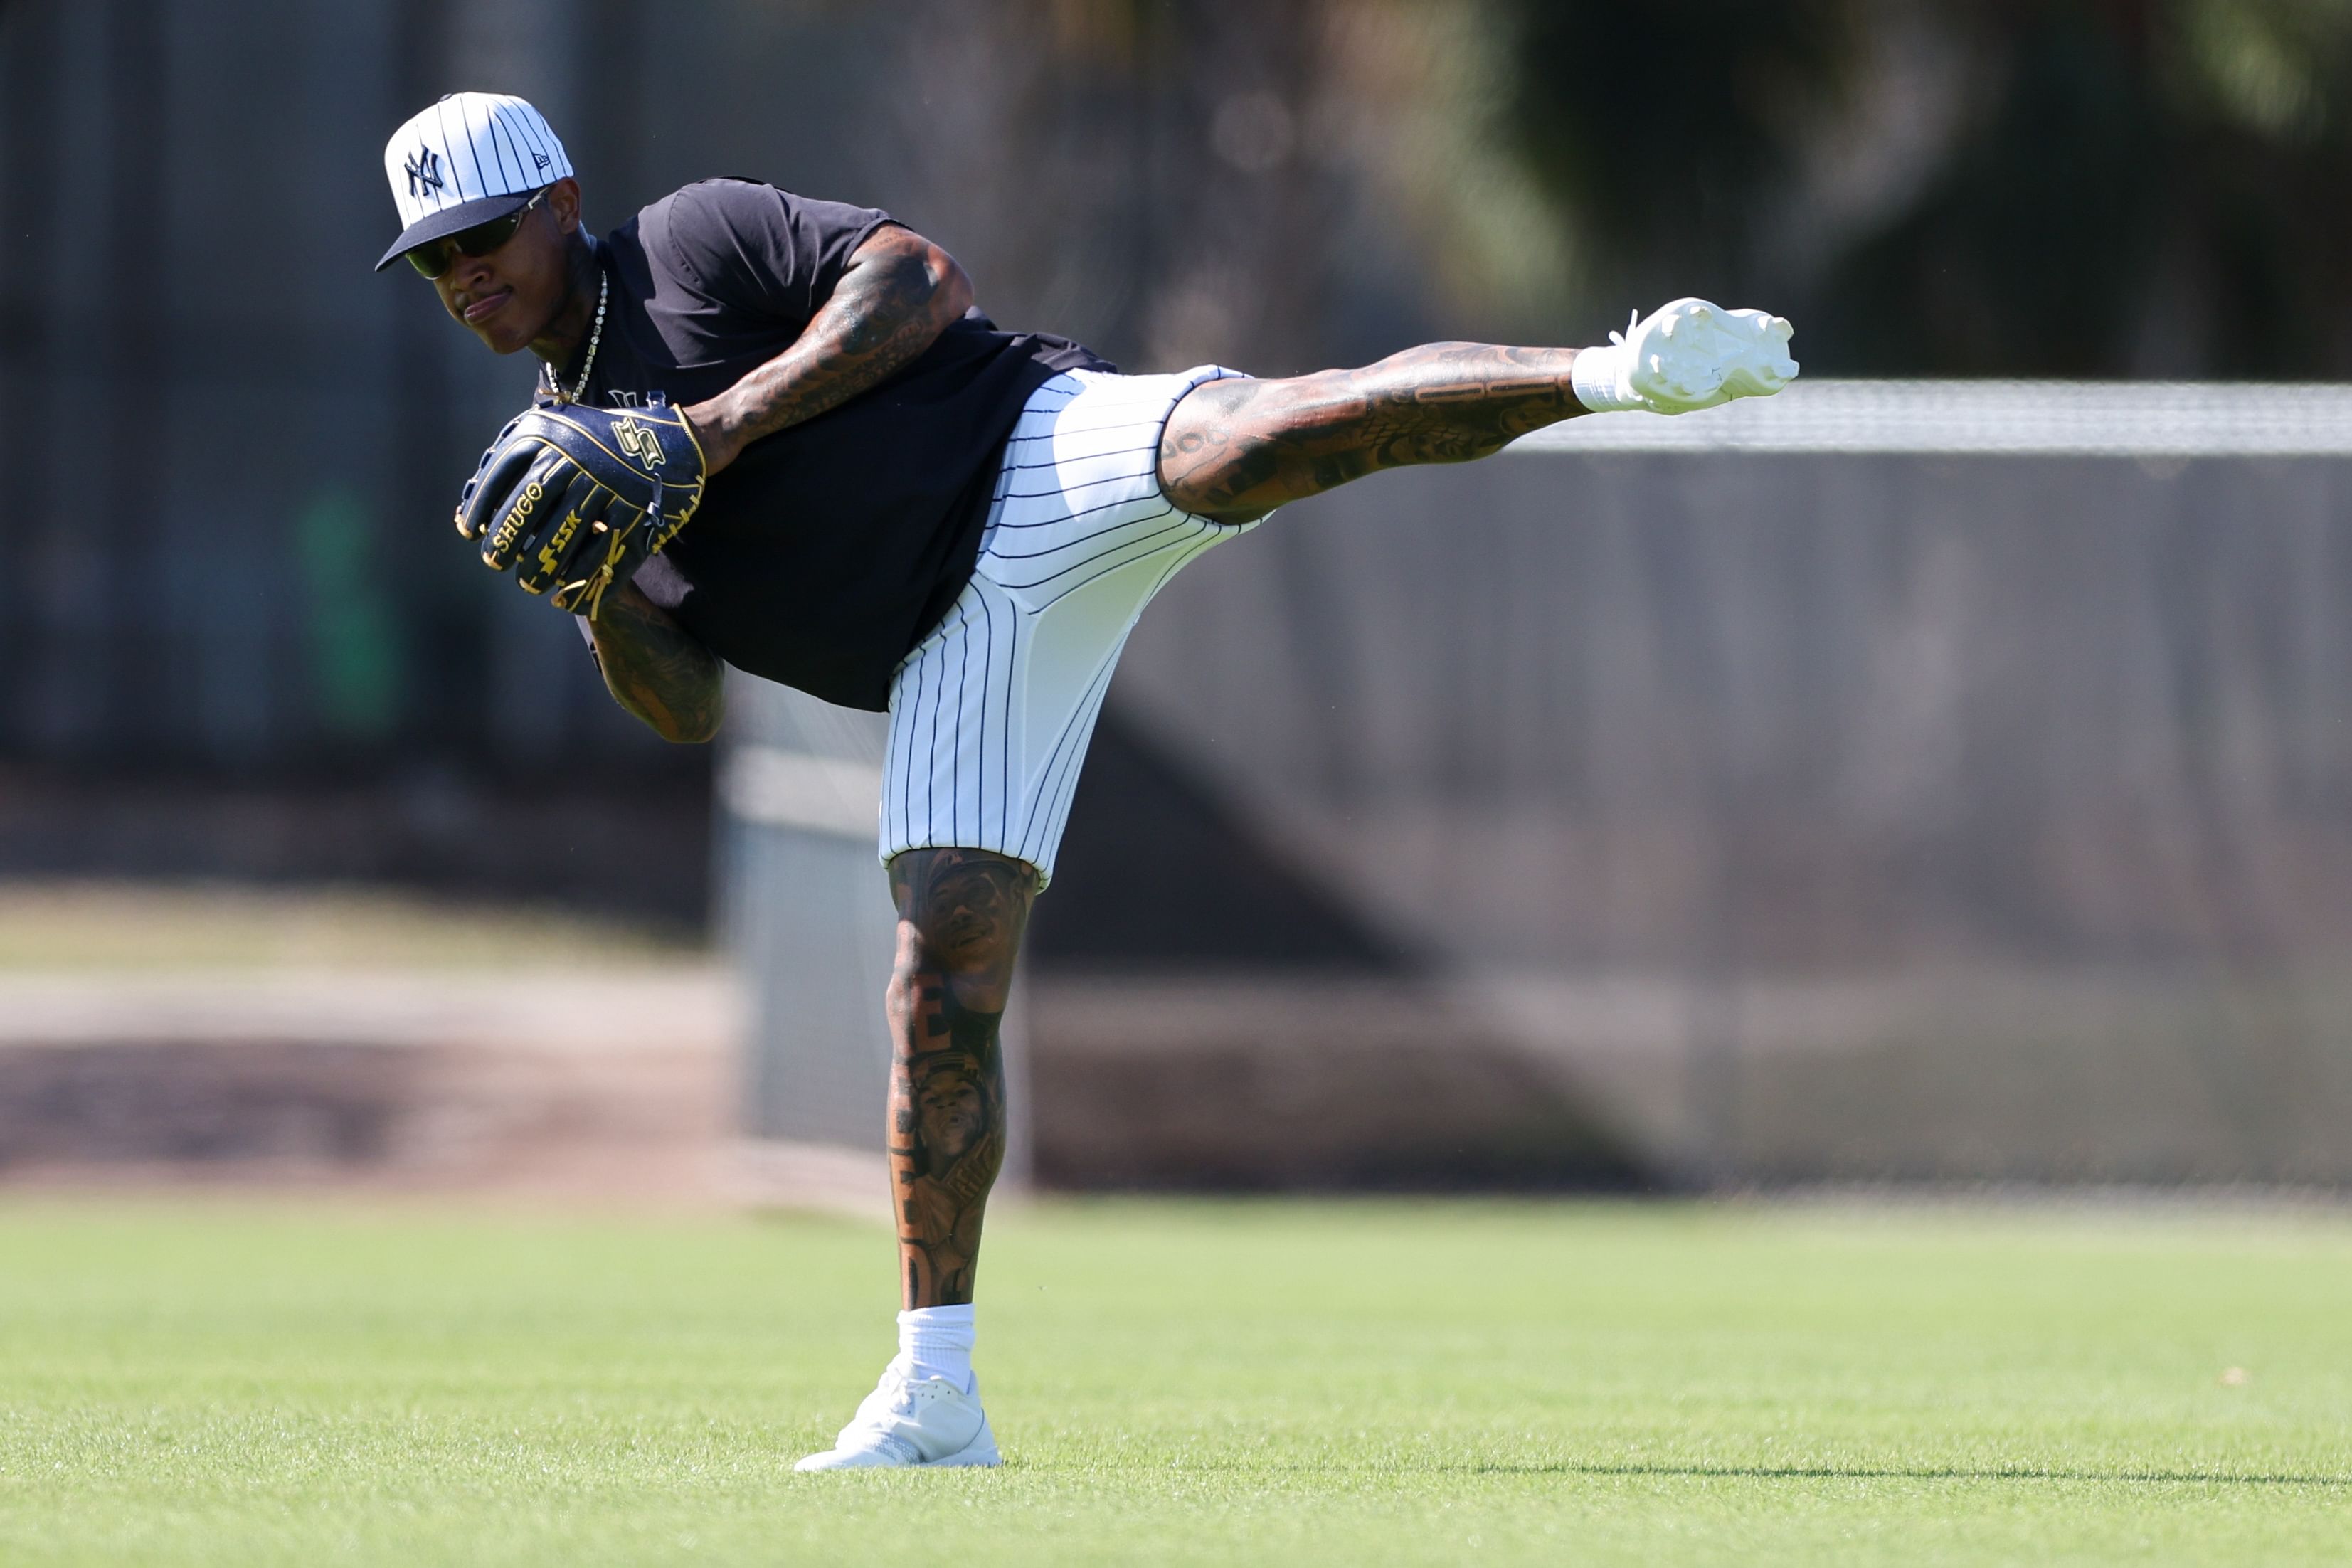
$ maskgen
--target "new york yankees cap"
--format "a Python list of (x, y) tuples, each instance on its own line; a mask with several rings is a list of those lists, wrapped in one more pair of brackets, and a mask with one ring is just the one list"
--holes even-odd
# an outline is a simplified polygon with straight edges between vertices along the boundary
[(379, 272), (413, 247), (514, 212), (537, 190), (574, 174), (567, 154), (543, 116), (525, 100), (509, 95), (462, 91), (446, 96), (404, 122), (386, 143), (384, 166), (404, 230), (375, 267)]

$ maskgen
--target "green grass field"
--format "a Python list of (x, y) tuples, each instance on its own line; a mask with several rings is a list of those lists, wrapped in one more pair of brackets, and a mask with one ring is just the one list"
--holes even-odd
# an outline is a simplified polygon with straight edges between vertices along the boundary
[(1236, 1563), (2330, 1563), (2352, 1559), (2352, 1215), (1476, 1205), (1048, 1205), (992, 1223), (981, 1321), (982, 1377), (1011, 1464), (1003, 1471), (796, 1477), (788, 1462), (837, 1426), (890, 1350), (891, 1262), (878, 1231), (812, 1219), (677, 1221), (282, 1207), (14, 1203), (0, 1213), (0, 1563), (114, 1564)]

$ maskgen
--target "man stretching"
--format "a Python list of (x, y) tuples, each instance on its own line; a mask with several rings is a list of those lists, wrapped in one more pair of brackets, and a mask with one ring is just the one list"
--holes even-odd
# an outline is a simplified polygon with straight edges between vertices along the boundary
[(614, 700), (669, 741), (705, 742), (718, 731), (725, 665), (890, 718), (879, 841), (899, 920), (887, 1009), (894, 1047), (887, 1142), (903, 1278), (898, 1353), (831, 1449), (801, 1459), (800, 1468), (999, 1463), (971, 1366), (975, 1279), (985, 1201), (1003, 1158), (1007, 1109), (998, 1031), (1031, 903), (1048, 885), (1080, 765), (1118, 653), (1145, 604), (1190, 559), (1255, 527), (1275, 508), (1387, 468), (1485, 458), (1526, 433), (1591, 409), (1678, 413), (1778, 390), (1795, 375), (1785, 320), (1680, 300), (1598, 349), (1425, 344), (1362, 368), (1261, 381), (1219, 366), (1128, 376), (1069, 340), (996, 329), (952, 256), (885, 215), (731, 179), (697, 183), (652, 204), (600, 240), (585, 229), (573, 169), (546, 121), (519, 98), (463, 92), (422, 110), (393, 134), (384, 163), (404, 228), (378, 267), (406, 257), (454, 316), (497, 353), (533, 353), (554, 400), (595, 409), (668, 407), (682, 415), (708, 476), (698, 509), (633, 576), (597, 588), (580, 624)]

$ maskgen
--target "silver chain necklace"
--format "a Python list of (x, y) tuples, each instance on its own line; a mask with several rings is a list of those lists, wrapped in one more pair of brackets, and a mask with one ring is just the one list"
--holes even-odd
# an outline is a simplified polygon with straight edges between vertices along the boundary
[(545, 366), (549, 388), (561, 402), (576, 402), (585, 391), (594, 363), (601, 338), (601, 331), (605, 316), (610, 274), (600, 273), (599, 301), (585, 361), (576, 383), (569, 393), (564, 390), (552, 363)]

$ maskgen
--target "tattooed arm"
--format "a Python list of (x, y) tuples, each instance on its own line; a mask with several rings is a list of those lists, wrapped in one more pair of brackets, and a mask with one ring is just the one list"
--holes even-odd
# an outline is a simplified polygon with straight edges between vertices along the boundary
[(1000, 1032), (1020, 941), (1034, 892), (1035, 872), (1030, 865), (986, 851), (931, 847), (907, 851), (893, 858), (888, 872), (899, 915), (898, 959), (890, 987), (888, 1010), (894, 1040), (887, 1152), (902, 1260), (902, 1304), (908, 1309), (971, 1302), (985, 1202), (1004, 1158), (1006, 1137), (1005, 1084)]
[(700, 437), (709, 472), (719, 471), (754, 440), (820, 415), (880, 383), (921, 354), (972, 302), (971, 284), (959, 265), (945, 250), (903, 227), (887, 224), (860, 243), (831, 295), (789, 348), (715, 398), (682, 409)]
[(1186, 511), (1238, 523), (1380, 469), (1410, 465), (1463, 461), (1489, 456), (1517, 437), (1586, 411), (1570, 389), (1570, 372), (1576, 350), (1448, 342), (1418, 346), (1361, 369), (1329, 371), (1286, 380), (1229, 379), (1201, 384), (1180, 401), (1165, 430), (1159, 468), (1163, 492)]
[(646, 596), (635, 583), (623, 582), (605, 594), (596, 620), (576, 617), (610, 691), (619, 705), (672, 743), (699, 743), (715, 738), (723, 711), (723, 667), (720, 660)]

